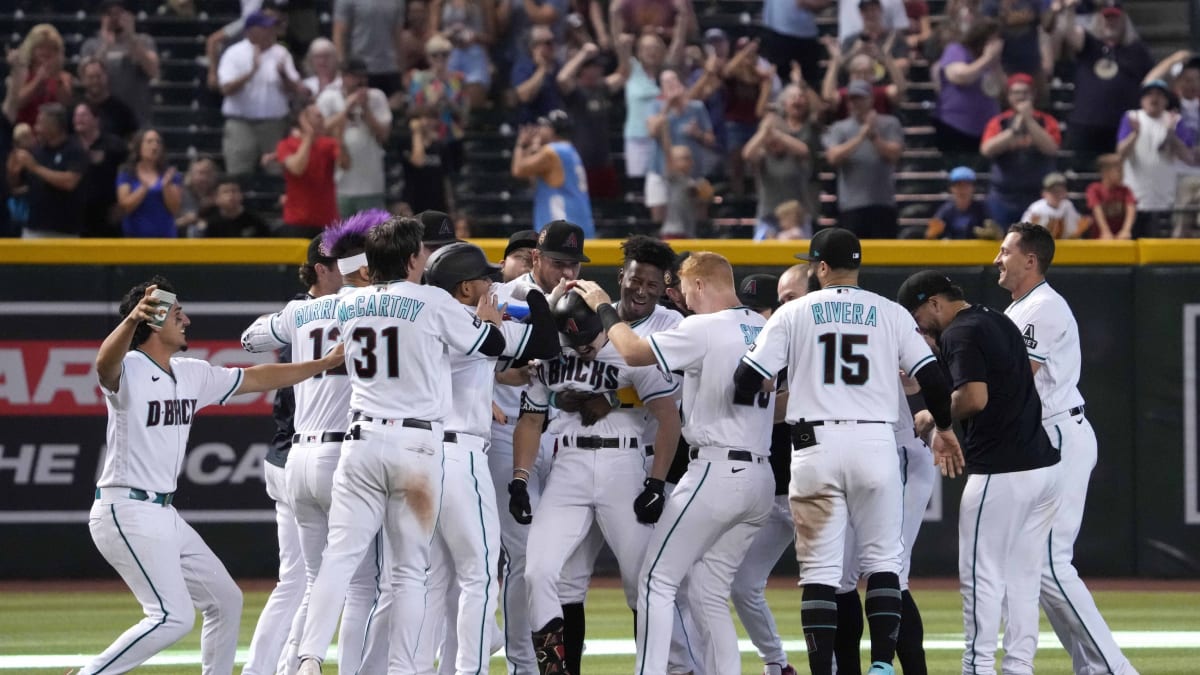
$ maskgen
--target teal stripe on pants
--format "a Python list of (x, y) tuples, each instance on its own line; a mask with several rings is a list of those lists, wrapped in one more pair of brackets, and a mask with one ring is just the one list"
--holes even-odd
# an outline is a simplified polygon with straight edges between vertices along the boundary
[(98, 675), (110, 666), (138, 642), (149, 635), (160, 626), (164, 625), (169, 615), (159, 594), (144, 567), (123, 532), (115, 513), (115, 505), (110, 504), (110, 513), (122, 539), (156, 597), (163, 615), (162, 619), (154, 626), (134, 640), (94, 673)]

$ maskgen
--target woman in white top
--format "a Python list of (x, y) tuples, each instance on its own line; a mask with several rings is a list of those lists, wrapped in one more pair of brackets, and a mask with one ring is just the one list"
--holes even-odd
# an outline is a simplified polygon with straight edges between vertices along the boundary
[(340, 64), (334, 43), (329, 39), (323, 37), (312, 40), (304, 62), (304, 70), (307, 76), (302, 80), (302, 84), (314, 101), (326, 89), (332, 88), (337, 89), (341, 87)]

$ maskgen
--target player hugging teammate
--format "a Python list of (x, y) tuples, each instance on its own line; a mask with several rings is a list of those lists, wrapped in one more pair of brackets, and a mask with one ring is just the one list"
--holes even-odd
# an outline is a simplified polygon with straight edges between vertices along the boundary
[[(334, 225), (311, 247), (301, 275), (309, 292), (248, 326), (241, 341), (250, 352), (285, 350), (291, 362), (228, 370), (182, 357), (189, 320), (163, 278), (133, 288), (120, 305), (124, 318), (99, 348), (96, 369), (109, 410), (108, 446), (89, 524), (97, 546), (141, 603), (147, 616), (83, 669), (87, 673), (126, 673), (189, 632), (195, 608), (204, 614), (203, 673), (230, 673), (234, 664), (242, 595), (222, 564), (171, 506), (192, 415), (178, 415), (169, 429), (145, 411), (197, 409), (245, 393), (294, 386), (294, 411), (281, 396), (278, 438), (264, 472), (280, 536), (280, 578), (256, 629), (245, 673), (319, 674), (340, 616), (338, 668), (352, 673), (486, 674), (491, 656), (503, 645), (510, 674), (580, 675), (585, 627), (584, 604), (596, 557), (605, 543), (614, 552), (633, 619), (637, 675), (732, 675), (742, 668), (729, 602), (732, 598), (769, 675), (794, 674), (763, 593), (770, 570), (794, 537), (802, 590), (801, 617), (812, 674), (858, 673), (864, 610), (871, 640), (869, 674), (891, 675), (897, 655), (906, 675), (925, 673), (920, 615), (907, 588), (910, 556), (938, 467), (948, 477), (967, 471), (959, 538), (967, 644), (962, 673), (991, 672), (1002, 603), (1007, 609), (1005, 672), (1032, 673), (1038, 597), (1074, 660), (1076, 672), (1132, 673), (1070, 562), (1096, 446), (1078, 391), (1078, 334), (1068, 306), (1044, 281), (1054, 248), (1040, 228), (1015, 225), (996, 259), (1001, 284), (1015, 300), (1005, 314), (969, 305), (946, 277), (928, 271), (906, 281), (897, 303), (858, 287), (861, 245), (849, 230), (827, 227), (781, 278), (753, 274), (737, 287), (729, 260), (708, 251), (678, 257), (665, 242), (637, 235), (625, 241), (616, 303), (596, 283), (580, 279), (585, 230), (564, 220), (512, 236), (501, 267), (471, 243), (455, 241), (447, 214), (429, 211), (411, 219), (368, 210)], [(964, 453), (950, 424), (969, 419)], [(1022, 536), (981, 541), (985, 529)]]

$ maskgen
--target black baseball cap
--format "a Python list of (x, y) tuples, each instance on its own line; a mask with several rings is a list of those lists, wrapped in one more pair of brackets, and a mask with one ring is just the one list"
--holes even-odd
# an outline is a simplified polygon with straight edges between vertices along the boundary
[(357, 57), (353, 57), (348, 59), (342, 69), (343, 73), (347, 73), (359, 76), (367, 76), (369, 71), (367, 63), (364, 59)]
[(862, 258), (861, 245), (857, 236), (849, 230), (841, 227), (828, 227), (817, 232), (811, 240), (808, 254), (795, 254), (797, 259), (805, 260), (813, 264), (824, 262), (832, 268), (837, 269), (856, 269), (861, 266)]
[(335, 262), (335, 258), (326, 254), (322, 247), (322, 236), (318, 235), (311, 240), (308, 248), (306, 261), (308, 265), (322, 264), (329, 265)]
[(941, 273), (933, 270), (926, 270), (915, 273), (902, 283), (897, 295), (897, 302), (911, 313), (933, 296), (951, 291), (955, 288), (953, 283), (948, 277)]
[(450, 293), (460, 282), (478, 279), (492, 279), (501, 267), (489, 262), (485, 252), (478, 246), (465, 242), (455, 242), (439, 248), (426, 261), (425, 278), (427, 284), (439, 287)]
[(669, 288), (678, 288), (681, 281), (679, 274), (684, 262), (690, 257), (691, 251), (682, 251), (677, 256), (671, 269), (664, 271), (664, 283)]
[(569, 135), (573, 128), (573, 124), (568, 114), (562, 110), (556, 109), (537, 119), (537, 123), (542, 126), (549, 126), (559, 137), (564, 137)]
[(533, 230), (522, 230), (511, 235), (504, 252), (504, 257), (507, 258), (513, 251), (524, 248), (536, 248), (538, 244), (538, 233)]
[(573, 262), (590, 262), (590, 258), (585, 255), (583, 250), (585, 237), (583, 229), (579, 226), (564, 220), (557, 220), (549, 223), (542, 229), (538, 237), (536, 249), (543, 255), (558, 260)]
[(744, 278), (738, 288), (738, 298), (746, 306), (757, 311), (764, 309), (775, 309), (779, 306), (777, 289), (778, 277), (768, 274), (752, 274)]
[(448, 215), (444, 212), (433, 210), (426, 210), (417, 215), (423, 226), (422, 242), (427, 245), (434, 246), (444, 245), (458, 241), (453, 223)]

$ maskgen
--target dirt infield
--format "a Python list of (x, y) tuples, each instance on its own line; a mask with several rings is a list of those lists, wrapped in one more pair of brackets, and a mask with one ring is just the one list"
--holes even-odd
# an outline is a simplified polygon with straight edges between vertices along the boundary
[[(82, 580), (65, 579), (61, 580), (0, 580), (0, 593), (75, 592), (108, 592), (124, 590), (124, 583), (116, 579), (104, 579)], [(1094, 591), (1157, 592), (1200, 592), (1200, 579), (1178, 579), (1096, 578), (1085, 580), (1089, 588)], [(913, 589), (952, 590), (959, 588), (959, 580), (949, 577), (914, 578), (911, 583)], [(237, 581), (244, 591), (269, 591), (275, 583), (273, 579), (256, 578)], [(796, 587), (796, 581), (791, 577), (776, 576), (769, 581), (769, 588), (782, 589)], [(598, 577), (592, 580), (592, 586), (599, 588), (620, 588), (619, 577)]]

